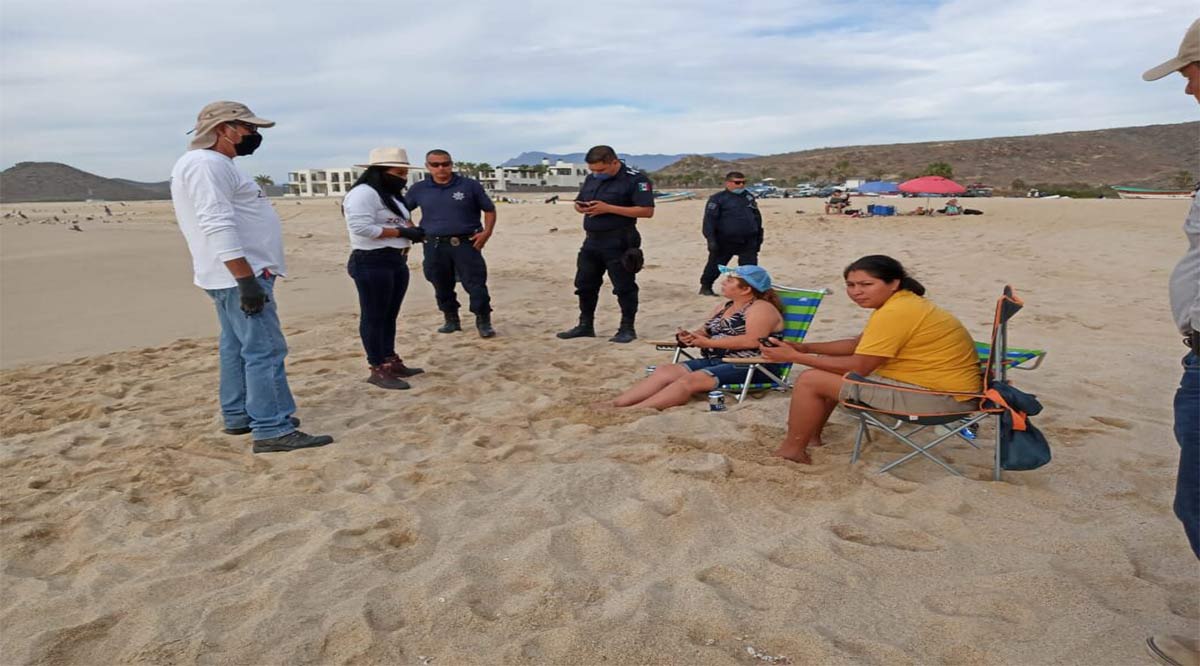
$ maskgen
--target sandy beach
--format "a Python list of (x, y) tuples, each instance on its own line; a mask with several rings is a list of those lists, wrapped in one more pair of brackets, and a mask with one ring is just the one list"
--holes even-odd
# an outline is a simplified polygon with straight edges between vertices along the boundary
[[(1010, 282), (1027, 305), (1012, 323), (1011, 344), (1050, 350), (1042, 368), (1013, 378), (1046, 406), (1036, 421), (1054, 447), (1049, 466), (989, 482), (990, 448), (944, 450), (972, 479), (952, 478), (927, 461), (875, 473), (903, 450), (880, 443), (850, 466), (854, 421), (836, 413), (810, 467), (771, 458), (784, 433), (787, 395), (773, 393), (713, 415), (701, 400), (663, 413), (597, 411), (588, 406), (642, 377), (644, 366), (670, 360), (647, 344), (608, 344), (619, 317), (612, 293), (602, 292), (597, 339), (555, 340), (577, 317), (571, 283), (582, 226), (568, 205), (500, 204), (496, 235), (486, 250), (498, 338), (434, 333), (441, 318), (414, 254), (414, 279), (401, 313), (398, 348), (408, 364), (426, 368), (407, 392), (388, 392), (367, 385), (353, 285), (345, 273), (348, 238), (335, 199), (278, 199), (291, 275), (276, 290), (290, 348), (289, 377), (306, 431), (335, 435), (335, 445), (312, 451), (255, 457), (248, 437), (223, 436), (217, 410), (217, 323), (208, 296), (191, 284), (190, 261), (167, 202), (56, 204), (0, 205), (0, 431), (0, 662), (7, 664), (669, 664), (1141, 664), (1149, 633), (1196, 633), (1200, 615), (1197, 564), (1171, 511), (1177, 455), (1170, 407), (1183, 352), (1167, 310), (1166, 277), (1187, 246), (1181, 228), (1189, 201), (972, 199), (984, 217), (848, 219), (822, 215), (819, 199), (762, 200), (767, 240), (759, 259), (780, 284), (832, 288), (811, 330), (810, 341), (855, 335), (868, 316), (841, 291), (841, 269), (869, 252), (895, 255), (980, 339), (986, 336), (996, 295)], [(699, 231), (703, 200), (664, 204), (641, 228), (646, 253), (638, 331), (647, 340), (700, 321), (715, 301), (696, 295), (705, 248)]]

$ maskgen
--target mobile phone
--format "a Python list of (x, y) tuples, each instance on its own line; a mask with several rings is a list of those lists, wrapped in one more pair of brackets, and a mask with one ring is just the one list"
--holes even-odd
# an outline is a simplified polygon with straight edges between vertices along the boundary
[(763, 337), (759, 339), (760, 345), (766, 347), (779, 347), (774, 338), (770, 337)]

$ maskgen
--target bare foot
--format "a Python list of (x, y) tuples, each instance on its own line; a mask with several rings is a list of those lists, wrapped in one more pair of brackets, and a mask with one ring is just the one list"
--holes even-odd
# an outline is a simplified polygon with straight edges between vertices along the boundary
[(803, 464), (812, 464), (812, 461), (806, 449), (807, 448), (789, 449), (784, 445), (774, 452), (773, 455), (797, 462)]

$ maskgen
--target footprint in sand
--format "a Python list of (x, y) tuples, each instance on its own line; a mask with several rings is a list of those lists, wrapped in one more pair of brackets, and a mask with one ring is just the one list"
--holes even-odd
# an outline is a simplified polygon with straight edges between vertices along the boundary
[(1104, 425), (1114, 428), (1125, 430), (1131, 430), (1135, 426), (1130, 422), (1120, 418), (1101, 416), (1091, 416), (1090, 418)]

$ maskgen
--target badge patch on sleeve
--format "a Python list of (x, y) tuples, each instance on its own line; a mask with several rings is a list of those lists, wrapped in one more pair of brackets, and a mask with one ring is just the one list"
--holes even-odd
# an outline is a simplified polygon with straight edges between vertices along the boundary
[(647, 182), (639, 182), (638, 185), (638, 191), (643, 192), (649, 192), (651, 189), (651, 183)]

